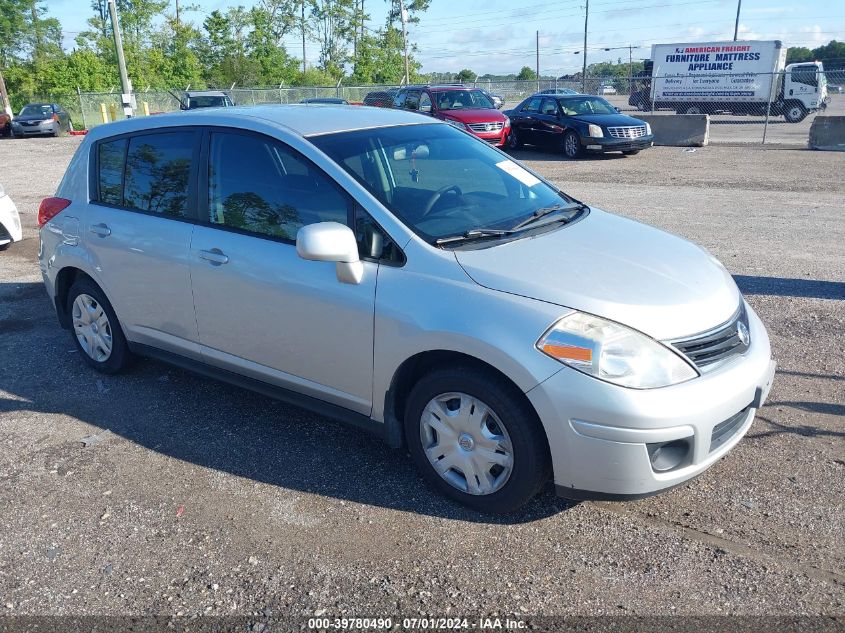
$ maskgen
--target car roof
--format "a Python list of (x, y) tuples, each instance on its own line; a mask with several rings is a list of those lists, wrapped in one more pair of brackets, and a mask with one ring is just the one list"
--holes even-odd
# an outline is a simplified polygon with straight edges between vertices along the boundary
[(205, 91), (186, 91), (186, 95), (190, 98), (190, 97), (203, 96), (216, 96), (223, 97), (228, 96), (223, 91), (211, 90)]
[(325, 104), (316, 107), (311, 104), (276, 105), (241, 106), (226, 108), (205, 108), (118, 121), (93, 128), (90, 137), (97, 138), (179, 125), (230, 125), (237, 127), (242, 124), (245, 118), (267, 122), (281, 126), (305, 137), (332, 133), (393, 126), (420, 124), (442, 124), (435, 119), (402, 109)]

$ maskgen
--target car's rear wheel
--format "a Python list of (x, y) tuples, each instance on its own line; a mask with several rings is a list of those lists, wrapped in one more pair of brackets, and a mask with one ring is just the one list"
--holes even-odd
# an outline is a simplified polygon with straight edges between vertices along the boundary
[(99, 372), (110, 374), (118, 373), (130, 365), (133, 358), (115, 313), (104, 293), (91, 279), (84, 278), (75, 282), (68, 292), (66, 308), (71, 322), (71, 331), (74, 342), (84, 361)]
[(443, 494), (481, 512), (506, 513), (518, 509), (534, 496), (546, 481), (550, 472), (547, 442), (536, 415), (515, 387), (493, 372), (467, 366), (437, 370), (423, 377), (413, 389), (408, 399), (405, 415), (405, 432), (410, 451), (417, 467), (425, 479)]
[(521, 140), (517, 131), (512, 127), (507, 138), (507, 145), (508, 149), (515, 150), (522, 148), (523, 144)]
[(573, 159), (580, 157), (583, 151), (579, 136), (576, 132), (570, 130), (565, 133), (563, 140), (563, 149), (564, 153), (568, 158)]

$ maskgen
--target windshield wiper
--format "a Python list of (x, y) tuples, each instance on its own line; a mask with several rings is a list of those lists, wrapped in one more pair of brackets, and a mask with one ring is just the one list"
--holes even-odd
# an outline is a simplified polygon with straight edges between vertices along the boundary
[[(589, 207), (581, 203), (577, 203), (574, 205), (553, 205), (538, 209), (529, 217), (512, 227), (509, 231), (516, 231), (535, 223), (540, 219), (547, 216), (560, 211), (580, 211)], [(560, 217), (558, 221), (568, 221), (572, 219), (570, 215)]]
[(511, 229), (506, 230), (494, 229), (472, 229), (463, 233), (463, 234), (440, 238), (435, 241), (435, 245), (441, 245), (455, 243), (472, 241), (489, 237), (499, 237), (511, 234), (515, 231)]

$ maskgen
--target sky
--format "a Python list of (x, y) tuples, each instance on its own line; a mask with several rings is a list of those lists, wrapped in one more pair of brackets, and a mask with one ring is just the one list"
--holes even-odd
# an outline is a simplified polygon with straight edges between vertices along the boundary
[[(575, 72), (581, 68), (584, 30), (584, 0), (550, 2), (537, 0), (432, 0), (431, 7), (409, 31), (410, 40), (417, 45), (416, 58), (421, 62), (423, 72), (455, 72), (466, 67), (480, 75), (516, 73), (524, 66), (535, 67), (537, 34), (539, 30), (540, 70), (543, 75), (560, 75)], [(737, 0), (591, 0), (589, 8), (587, 62), (628, 60), (629, 52), (634, 60), (649, 58), (652, 43), (699, 42), (733, 38)], [(845, 0), (742, 0), (738, 39), (779, 39), (786, 45), (814, 48), (833, 39), (845, 41)], [(65, 30), (65, 45), (71, 49), (76, 33), (86, 29), (86, 20), (91, 14), (89, 0), (46, 0), (50, 14), (60, 19)], [(197, 4), (199, 11), (183, 12), (183, 18), (200, 25), (211, 11), (237, 5), (251, 7), (254, 0), (181, 0), (182, 5)], [(369, 28), (377, 28), (384, 23), (387, 0), (366, 0), (365, 8), (370, 17)], [(294, 34), (285, 42), (291, 55), (301, 58), (301, 43)], [(305, 48), (309, 61), (317, 60), (318, 46), (312, 42)]]

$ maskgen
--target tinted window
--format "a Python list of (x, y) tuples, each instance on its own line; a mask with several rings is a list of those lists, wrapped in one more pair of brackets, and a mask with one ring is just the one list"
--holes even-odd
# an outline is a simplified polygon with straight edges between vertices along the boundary
[(408, 109), (415, 110), (419, 109), (420, 92), (418, 91), (407, 92), (406, 98), (404, 104), (404, 108)]
[(130, 138), (125, 174), (124, 198), (123, 205), (130, 208), (176, 217), (185, 217), (189, 216), (188, 205), (188, 197), (191, 166), (196, 136), (194, 132), (174, 132), (139, 136)]
[(346, 199), (326, 176), (308, 161), (280, 143), (268, 138), (236, 134), (212, 133), (209, 162), (209, 220), (213, 223), (272, 237), (294, 240), (299, 227), (328, 220), (347, 224), (348, 203)]
[(603, 115), (607, 114), (614, 115), (618, 114), (615, 108), (607, 101), (599, 97), (586, 97), (570, 97), (561, 99), (559, 103), (565, 115), (571, 116), (586, 115)]
[(557, 115), (557, 104), (555, 99), (547, 98), (542, 100), (541, 110), (542, 114), (554, 116)]
[(817, 76), (817, 66), (799, 66), (792, 69), (791, 76), (792, 81), (816, 87), (818, 85)]
[(98, 147), (98, 200), (103, 203), (117, 205), (123, 205), (123, 177), (126, 153), (128, 143), (127, 139), (119, 139), (115, 141), (100, 143)]
[(535, 113), (539, 112), (541, 98), (530, 98), (523, 106), (521, 110), (522, 112), (531, 113)]
[(419, 108), (420, 111), (430, 113), (432, 109), (432, 104), (430, 96), (427, 92), (423, 92), (420, 97)]

